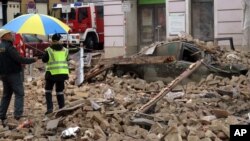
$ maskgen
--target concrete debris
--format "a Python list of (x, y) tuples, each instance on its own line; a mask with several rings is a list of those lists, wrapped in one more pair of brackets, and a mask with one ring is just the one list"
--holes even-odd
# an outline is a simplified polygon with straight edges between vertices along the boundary
[(33, 141), (34, 139), (33, 140), (34, 136), (32, 135), (28, 135), (24, 137), (24, 141)]
[(56, 118), (58, 119), (50, 120), (48, 122), (46, 128), (46, 130), (55, 130), (57, 128), (58, 124), (61, 119), (62, 118)]
[(151, 126), (156, 123), (152, 120), (147, 119), (143, 118), (136, 118), (131, 121), (131, 122), (135, 124), (140, 125)]
[[(163, 81), (150, 82), (137, 78), (135, 79), (126, 75), (120, 78), (108, 73), (105, 80), (92, 83), (86, 83), (79, 87), (73, 85), (75, 76), (72, 73), (65, 86), (65, 102), (66, 106), (62, 109), (58, 110), (55, 91), (53, 94), (53, 103), (56, 110), (47, 118), (50, 120), (44, 121), (46, 109), (46, 104), (44, 94), (44, 78), (40, 77), (43, 72), (35, 71), (33, 75), (39, 76), (33, 79), (29, 79), (24, 83), (25, 89), (24, 119), (17, 121), (13, 118), (13, 97), (8, 112), (7, 127), (0, 126), (0, 140), (37, 140), (41, 141), (54, 140), (61, 140), (61, 133), (71, 127), (78, 127), (78, 133), (73, 135), (72, 140), (82, 140), (91, 141), (95, 140), (102, 141), (133, 140), (141, 140), (190, 141), (212, 141), (229, 140), (229, 126), (233, 124), (246, 124), (250, 123), (249, 117), (250, 97), (250, 71), (245, 75), (237, 75), (230, 77), (224, 77), (211, 74), (197, 82), (189, 82), (185, 84), (176, 84), (167, 95), (163, 92), (164, 96), (153, 103), (145, 110), (140, 111), (139, 109), (146, 104), (169, 85), (162, 82)], [(250, 53), (239, 51), (227, 52), (222, 50), (218, 57), (218, 62), (243, 64), (250, 67)], [(10, 129), (14, 129), (27, 118), (32, 120), (33, 126), (26, 128), (21, 128), (18, 132)], [(195, 39), (195, 43), (211, 51), (213, 47), (210, 43), (206, 44)], [(190, 37), (180, 37), (186, 40), (194, 40)]]
[(213, 108), (212, 113), (218, 118), (226, 118), (231, 114), (226, 111), (227, 110), (214, 109)]
[(184, 92), (170, 92), (166, 95), (166, 99), (169, 101), (173, 101), (174, 99), (181, 98), (183, 95), (184, 97)]

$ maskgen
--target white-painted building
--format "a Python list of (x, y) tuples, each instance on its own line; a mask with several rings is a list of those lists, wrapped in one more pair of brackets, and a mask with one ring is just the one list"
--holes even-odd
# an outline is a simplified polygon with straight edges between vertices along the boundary
[[(163, 41), (167, 39), (167, 37), (176, 36), (179, 31), (184, 31), (194, 37), (202, 40), (206, 40), (223, 37), (233, 37), (234, 44), (236, 47), (242, 45), (242, 11), (241, 0), (128, 0), (131, 4), (131, 11), (124, 13), (122, 10), (122, 1), (112, 1), (106, 0), (104, 10), (105, 28), (105, 50), (106, 56), (111, 57), (120, 55), (133, 54), (139, 51), (141, 47), (157, 41)], [(229, 45), (229, 41), (220, 41), (218, 45)]]
[(47, 3), (41, 2), (37, 2), (36, 5), (36, 13), (42, 14), (46, 14), (47, 16), (48, 12), (48, 7)]
[(3, 9), (2, 11), (3, 6), (2, 8), (2, 2), (0, 2), (0, 25), (3, 25), (3, 11), (2, 13)]
[[(197, 38), (205, 40), (211, 38), (229, 37), (233, 37), (234, 44), (239, 47), (242, 43), (242, 11), (241, 0), (169, 0), (166, 4), (166, 9), (167, 27), (167, 37), (172, 36), (172, 34), (176, 28), (180, 31), (183, 27), (185, 32), (186, 32)], [(173, 26), (175, 22), (186, 26), (183, 26), (178, 27), (178, 25)], [(221, 42), (221, 44), (225, 44), (227, 42)], [(179, 16), (176, 15), (179, 14)]]
[[(104, 33), (105, 41), (104, 45), (105, 49), (105, 56), (109, 57), (129, 55), (137, 53), (142, 47), (157, 41), (163, 41), (167, 39), (167, 37), (174, 36), (180, 31), (184, 31), (199, 39), (203, 40), (224, 37), (233, 37), (234, 44), (239, 47), (242, 43), (242, 13), (241, 0), (123, 0), (103, 0), (104, 10)], [(45, 0), (36, 1), (36, 8), (38, 13), (48, 14), (48, 6)], [(17, 6), (8, 7), (8, 21), (13, 18), (14, 14), (19, 11)], [(14, 2), (8, 1), (9, 4), (14, 5), (19, 2)], [(221, 44), (228, 44), (228, 42), (218, 42)], [(128, 1), (130, 6), (129, 5), (122, 3)], [(0, 22), (2, 17), (0, 13)], [(91, 2), (91, 0), (87, 0), (86, 1)]]
[(10, 1), (9, 0), (7, 7), (7, 22), (13, 19), (14, 19), (14, 15), (18, 13), (20, 13), (20, 2)]
[(104, 0), (104, 39), (105, 55), (106, 57), (110, 57), (124, 55), (125, 51), (125, 39), (124, 34), (125, 36), (124, 17), (124, 13), (122, 10), (122, 2), (120, 1), (116, 1)]

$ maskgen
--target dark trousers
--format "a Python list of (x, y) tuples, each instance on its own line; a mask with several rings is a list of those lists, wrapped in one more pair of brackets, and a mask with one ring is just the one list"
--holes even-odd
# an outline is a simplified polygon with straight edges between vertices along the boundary
[(56, 95), (59, 108), (59, 109), (63, 108), (65, 104), (64, 97), (64, 92), (63, 94), (64, 86), (64, 81), (60, 81), (46, 80), (45, 89), (46, 102), (47, 106), (47, 112), (52, 112), (53, 110), (52, 93), (52, 91), (55, 84), (56, 88)]
[(21, 75), (21, 73), (16, 73), (12, 74), (4, 75), (2, 76), (3, 88), (3, 95), (1, 100), (0, 111), (0, 118), (2, 119), (6, 119), (6, 115), (11, 99), (13, 93), (13, 91), (15, 95), (14, 108), (14, 115), (15, 117), (19, 117), (22, 116), (23, 112), (24, 100), (24, 92), (23, 81)]

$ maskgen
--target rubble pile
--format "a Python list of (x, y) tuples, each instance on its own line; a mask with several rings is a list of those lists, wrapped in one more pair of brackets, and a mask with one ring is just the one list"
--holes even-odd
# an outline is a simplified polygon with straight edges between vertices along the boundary
[(201, 49), (210, 53), (217, 53), (218, 50), (220, 50), (219, 46), (213, 44), (215, 43), (211, 42), (207, 42), (197, 39), (195, 39), (190, 35), (186, 33), (183, 32), (181, 33), (176, 37), (174, 37), (168, 38), (168, 42), (178, 41), (182, 41), (189, 42), (196, 45)]
[[(132, 140), (139, 141), (150, 140), (154, 141), (158, 140), (175, 141), (196, 141), (200, 140), (205, 141), (217, 141), (229, 139), (229, 125), (234, 124), (248, 124), (248, 119), (247, 114), (249, 111), (250, 103), (248, 102), (249, 96), (247, 77), (242, 75), (237, 77), (227, 78), (211, 75), (203, 79), (198, 83), (191, 82), (186, 85), (179, 85), (176, 87), (146, 113), (136, 113), (135, 111), (150, 100), (163, 89), (166, 85), (160, 81), (148, 83), (141, 79), (133, 79), (128, 76), (120, 78), (108, 75), (105, 81), (86, 84), (80, 87), (71, 85), (74, 77), (73, 75), (67, 83), (65, 92), (66, 106), (64, 109), (56, 111), (46, 119), (44, 115), (46, 108), (44, 93), (44, 80), (43, 76), (38, 77), (33, 81), (25, 83), (26, 94), (25, 105), (25, 119), (32, 120), (32, 126), (20, 128), (17, 128), (19, 123), (11, 119), (11, 114), (8, 123), (10, 130), (0, 127), (1, 140), (60, 140), (63, 138), (68, 138), (68, 140), (76, 140), (91, 141), (96, 140), (103, 141)], [(56, 97), (53, 97), (55, 107), (57, 107)], [(13, 113), (13, 107), (10, 107), (10, 114)]]
[(250, 67), (250, 52), (248, 52), (240, 50), (232, 51), (224, 50), (220, 52), (218, 52), (216, 56), (217, 60), (218, 63), (231, 64), (241, 64), (248, 67), (249, 69)]
[(168, 41), (168, 42), (179, 41), (184, 41), (192, 43), (196, 45), (201, 49), (210, 53), (214, 54), (215, 63), (232, 64), (240, 64), (248, 66), (249, 69), (250, 67), (250, 52), (243, 51), (236, 48), (236, 50), (234, 51), (219, 46), (214, 44), (213, 42), (205, 42), (198, 39), (194, 39), (191, 35), (185, 33), (181, 33), (178, 37), (169, 38)]
[[(119, 140), (138, 141), (155, 141), (159, 140), (172, 141), (223, 141), (229, 140), (229, 125), (236, 124), (246, 124), (250, 123), (249, 111), (250, 103), (250, 71), (245, 75), (226, 77), (218, 76), (214, 74), (210, 74), (206, 78), (202, 78), (200, 82), (190, 82), (186, 84), (180, 84), (174, 87), (171, 92), (164, 94), (164, 97), (151, 107), (145, 112), (138, 112), (138, 110), (160, 93), (168, 86), (161, 81), (151, 82), (150, 83), (138, 78), (135, 79), (126, 75), (122, 77), (115, 77), (111, 74), (107, 75), (105, 80), (103, 75), (98, 75), (95, 79), (95, 83), (85, 83), (79, 87), (74, 85), (74, 81), (75, 77), (72, 72), (65, 86), (65, 96), (66, 106), (59, 110), (56, 108), (52, 114), (45, 116), (46, 107), (44, 85), (43, 66), (39, 65), (32, 69), (37, 77), (34, 79), (26, 78), (25, 87), (25, 117), (19, 121), (13, 120), (13, 99), (8, 112), (8, 120), (7, 127), (0, 126), (0, 141), (17, 140), (33, 141), (60, 140), (104, 141), (115, 141)], [(249, 53), (237, 51), (232, 52), (226, 51), (217, 51), (217, 47), (210, 44), (198, 40), (194, 40), (191, 36), (178, 37), (178, 40), (185, 40), (194, 42), (207, 51), (214, 53), (218, 62), (245, 64), (249, 66), (250, 62), (249, 57)], [(54, 107), (57, 107), (55, 92), (53, 92), (53, 99)]]

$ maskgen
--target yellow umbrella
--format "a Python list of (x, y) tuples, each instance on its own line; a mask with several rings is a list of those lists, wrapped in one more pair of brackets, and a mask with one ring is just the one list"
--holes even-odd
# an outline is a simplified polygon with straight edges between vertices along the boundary
[(69, 33), (67, 32), (71, 29), (68, 26), (56, 18), (47, 15), (41, 14), (24, 14), (26, 15), (22, 15), (12, 20), (2, 27), (2, 29), (4, 29), (12, 31), (18, 33), (27, 34), (31, 34), (48, 35), (56, 33)]

